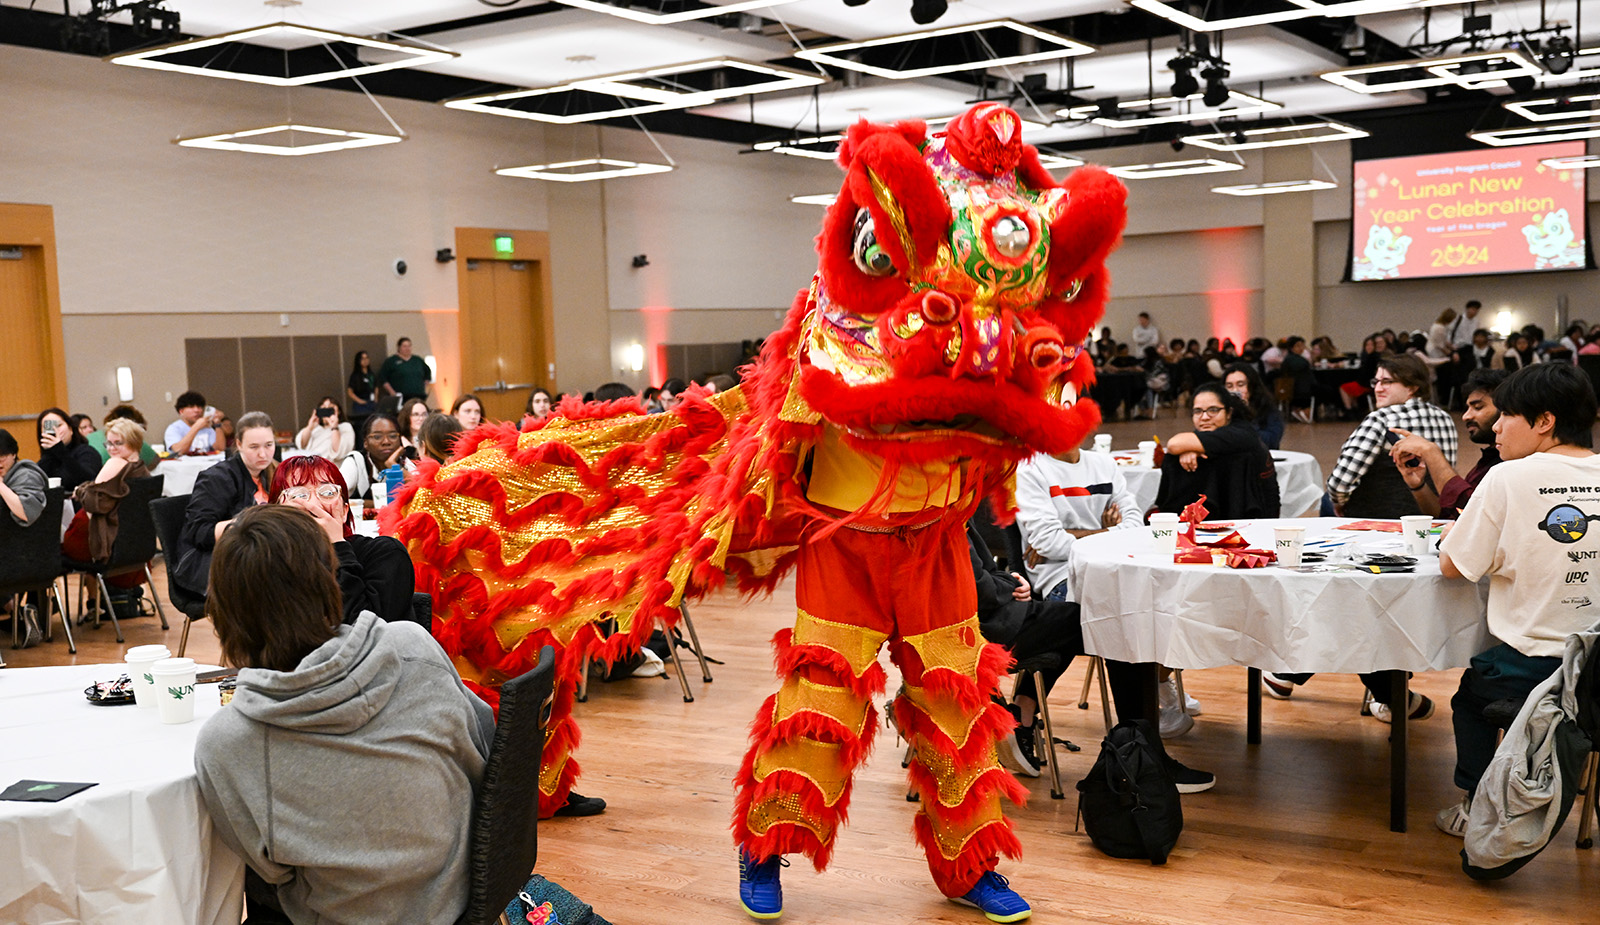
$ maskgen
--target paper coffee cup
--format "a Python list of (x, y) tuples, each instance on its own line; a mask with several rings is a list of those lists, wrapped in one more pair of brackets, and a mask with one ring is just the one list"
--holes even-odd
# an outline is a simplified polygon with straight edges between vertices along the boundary
[(154, 681), (151, 671), (154, 664), (159, 661), (170, 658), (171, 654), (167, 646), (159, 644), (133, 646), (124, 655), (136, 702), (141, 707), (155, 708), (157, 704)]
[(151, 669), (161, 721), (165, 724), (180, 724), (192, 722), (194, 718), (194, 701), (196, 682), (196, 669), (194, 660), (189, 658), (168, 658), (155, 663)]
[(1112, 436), (1109, 434), (1098, 434), (1094, 436), (1093, 445), (1094, 452), (1105, 454), (1110, 454), (1112, 446)]
[(1426, 556), (1430, 551), (1432, 517), (1428, 515), (1408, 515), (1400, 518), (1402, 531), (1404, 537), (1406, 554), (1412, 556)]
[(1147, 468), (1153, 467), (1154, 453), (1157, 444), (1153, 441), (1142, 441), (1137, 444), (1138, 454), (1138, 459), (1140, 466)]
[(1305, 527), (1301, 525), (1279, 525), (1274, 527), (1274, 548), (1277, 558), (1277, 564), (1288, 567), (1297, 567), (1301, 565), (1304, 546)]
[(1170, 556), (1176, 553), (1179, 518), (1177, 514), (1169, 513), (1157, 513), (1150, 516), (1150, 526), (1155, 552)]
[(49, 477), (47, 480), (47, 488), (59, 488), (62, 483), (60, 478), (56, 477)]
[(387, 503), (387, 486), (386, 482), (381, 480), (374, 480), (371, 484), (372, 505), (375, 510), (384, 507)]

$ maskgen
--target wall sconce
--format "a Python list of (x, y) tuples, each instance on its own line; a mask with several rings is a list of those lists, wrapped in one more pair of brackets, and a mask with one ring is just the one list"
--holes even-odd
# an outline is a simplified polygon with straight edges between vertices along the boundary
[(1494, 329), (1497, 333), (1503, 336), (1507, 336), (1512, 333), (1513, 329), (1512, 313), (1508, 310), (1500, 310), (1497, 314)]
[(430, 379), (434, 382), (438, 382), (438, 370), (435, 356), (430, 354), (424, 357), (424, 361), (430, 372)]
[(634, 372), (643, 371), (645, 359), (645, 350), (642, 344), (635, 342), (625, 347), (624, 356), (627, 367)]
[(134, 397), (132, 372), (130, 367), (120, 365), (116, 370), (116, 378), (119, 397), (119, 402), (131, 402)]

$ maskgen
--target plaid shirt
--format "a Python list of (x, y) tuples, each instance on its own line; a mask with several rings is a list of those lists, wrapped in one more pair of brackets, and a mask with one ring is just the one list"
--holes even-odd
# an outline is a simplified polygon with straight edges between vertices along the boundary
[(1403, 429), (1437, 444), (1453, 467), (1457, 456), (1458, 436), (1455, 422), (1447, 412), (1423, 399), (1413, 398), (1402, 404), (1380, 408), (1369, 414), (1346, 440), (1326, 484), (1327, 490), (1336, 503), (1344, 503), (1374, 463), (1380, 460), (1388, 465), (1389, 447), (1385, 438), (1391, 428)]

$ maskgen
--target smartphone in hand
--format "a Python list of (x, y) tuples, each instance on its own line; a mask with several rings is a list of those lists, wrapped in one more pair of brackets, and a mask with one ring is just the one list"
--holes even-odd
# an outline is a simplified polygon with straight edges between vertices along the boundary
[[(1402, 439), (1400, 435), (1393, 430), (1385, 430), (1385, 440), (1387, 445), (1394, 446)], [(1414, 468), (1421, 465), (1421, 459), (1417, 457), (1411, 457), (1402, 463), (1408, 468)]]

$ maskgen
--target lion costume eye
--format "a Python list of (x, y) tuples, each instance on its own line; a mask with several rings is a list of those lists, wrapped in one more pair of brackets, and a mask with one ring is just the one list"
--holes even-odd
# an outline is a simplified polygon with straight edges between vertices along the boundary
[(860, 209), (856, 217), (853, 238), (852, 256), (855, 264), (863, 273), (875, 277), (885, 277), (893, 274), (895, 270), (891, 259), (877, 242), (870, 212), (866, 209)]

